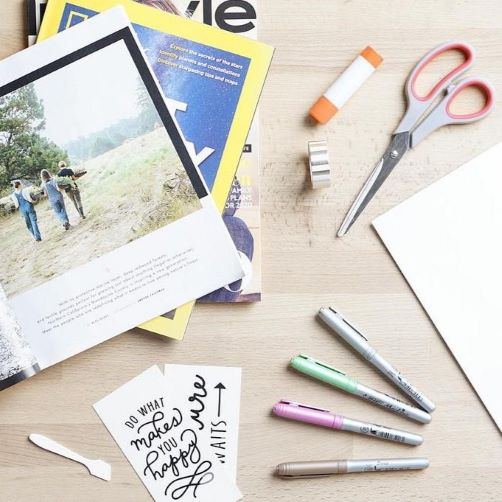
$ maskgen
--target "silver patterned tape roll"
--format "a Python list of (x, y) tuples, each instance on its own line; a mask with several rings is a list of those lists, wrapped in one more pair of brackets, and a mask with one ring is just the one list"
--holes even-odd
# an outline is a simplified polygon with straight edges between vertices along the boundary
[(331, 171), (329, 161), (329, 156), (327, 142), (326, 140), (322, 141), (311, 141), (308, 143), (309, 163), (311, 181), (313, 189), (322, 188), (328, 188), (331, 184)]

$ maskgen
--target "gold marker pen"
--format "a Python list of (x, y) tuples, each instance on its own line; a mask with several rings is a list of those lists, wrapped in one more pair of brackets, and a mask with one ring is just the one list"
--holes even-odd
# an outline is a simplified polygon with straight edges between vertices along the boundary
[(277, 476), (288, 478), (299, 478), (328, 476), (336, 474), (342, 474), (368, 472), (376, 472), (426, 469), (429, 465), (429, 461), (425, 458), (399, 458), (395, 459), (377, 459), (355, 460), (323, 461), (313, 461), (282, 463), (277, 466), (275, 472)]

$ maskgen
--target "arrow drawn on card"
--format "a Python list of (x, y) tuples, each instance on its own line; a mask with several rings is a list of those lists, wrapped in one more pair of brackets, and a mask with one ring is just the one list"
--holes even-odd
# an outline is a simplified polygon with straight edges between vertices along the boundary
[(219, 394), (218, 397), (218, 418), (220, 417), (221, 409), (221, 402), (222, 390), (227, 388), (222, 384), (221, 382), (215, 386), (215, 389), (218, 389)]

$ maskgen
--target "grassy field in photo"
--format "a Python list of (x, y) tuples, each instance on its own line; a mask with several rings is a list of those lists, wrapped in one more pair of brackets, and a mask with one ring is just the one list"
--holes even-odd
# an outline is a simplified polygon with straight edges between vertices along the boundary
[(73, 204), (64, 193), (64, 199), (71, 226), (66, 232), (54, 215), (47, 199), (43, 199), (35, 205), (42, 242), (35, 242), (18, 211), (0, 218), (0, 281), (8, 297), (32, 288), (149, 233), (200, 208), (200, 203), (174, 150), (167, 139), (165, 128), (161, 127), (138, 138), (126, 141), (121, 145), (74, 168), (84, 169), (87, 173), (77, 181), (87, 219), (81, 220)]

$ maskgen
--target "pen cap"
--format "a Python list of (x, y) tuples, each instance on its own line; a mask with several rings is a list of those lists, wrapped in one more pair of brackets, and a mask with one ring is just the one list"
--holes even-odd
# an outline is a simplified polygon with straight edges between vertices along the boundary
[(347, 473), (347, 461), (341, 460), (343, 461), (315, 461), (293, 462), (284, 463), (277, 465), (275, 472), (277, 476), (290, 477), (308, 477), (325, 476), (335, 474)]
[(314, 359), (301, 355), (300, 355), (293, 358), (290, 363), (293, 368), (309, 376), (339, 388), (347, 392), (352, 393), (356, 390), (357, 382), (338, 370)]
[(366, 339), (358, 329), (338, 312), (331, 307), (324, 307), (320, 309), (318, 314), (321, 320), (326, 324), (339, 336), (354, 349), (366, 358), (370, 357), (372, 352), (374, 352), (369, 345)]
[(273, 413), (278, 416), (289, 419), (325, 427), (340, 429), (343, 423), (342, 417), (335, 415), (327, 410), (322, 409), (283, 400), (273, 406)]

